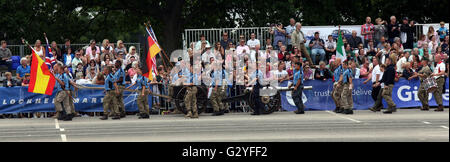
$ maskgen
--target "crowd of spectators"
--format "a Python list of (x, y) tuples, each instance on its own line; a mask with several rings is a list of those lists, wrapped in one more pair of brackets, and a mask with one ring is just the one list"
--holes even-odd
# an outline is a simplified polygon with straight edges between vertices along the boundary
[[(365, 24), (361, 25), (361, 36), (357, 36), (357, 31), (352, 31), (351, 36), (347, 37), (343, 36), (345, 52), (353, 70), (353, 77), (357, 79), (366, 79), (371, 77), (374, 68), (373, 59), (377, 59), (381, 64), (385, 64), (386, 57), (389, 57), (393, 59), (396, 66), (397, 80), (404, 78), (409, 80), (418, 79), (417, 73), (421, 67), (420, 61), (424, 59), (428, 59), (430, 68), (434, 69), (435, 65), (441, 61), (446, 62), (448, 67), (449, 39), (448, 30), (445, 26), (445, 22), (440, 23), (441, 28), (435, 30), (432, 25), (428, 28), (428, 32), (421, 35), (416, 35), (415, 21), (410, 21), (406, 16), (399, 23), (395, 16), (391, 16), (389, 23), (379, 18), (375, 19), (376, 24), (372, 24), (371, 16), (366, 18)], [(292, 78), (295, 59), (299, 58), (302, 63), (305, 77), (306, 80), (325, 80), (332, 79), (332, 74), (335, 68), (333, 63), (336, 59), (337, 40), (332, 35), (328, 35), (326, 40), (321, 39), (319, 32), (315, 32), (313, 37), (310, 41), (304, 40), (304, 36), (301, 30), (302, 25), (291, 18), (289, 26), (285, 27), (280, 23), (275, 25), (269, 29), (269, 33), (273, 35), (273, 39), (268, 39), (261, 41), (256, 37), (255, 33), (250, 33), (250, 40), (244, 40), (248, 35), (240, 35), (239, 39), (235, 42), (229, 38), (228, 33), (224, 32), (220, 41), (213, 47), (209, 45), (209, 42), (205, 36), (201, 34), (200, 41), (191, 43), (190, 53), (194, 50), (202, 50), (202, 59), (207, 65), (210, 61), (211, 53), (219, 52), (226, 61), (224, 53), (228, 51), (234, 51), (236, 55), (249, 54), (249, 57), (244, 57), (245, 61), (255, 62), (256, 53), (264, 58), (270, 57), (268, 54), (274, 51), (277, 53), (278, 60), (283, 63), (276, 67), (272, 67), (271, 71), (280, 75), (287, 73)], [(434, 55), (441, 55), (442, 60), (434, 60)]]
[[(397, 80), (401, 78), (409, 80), (418, 79), (417, 73), (421, 68), (420, 60), (427, 59), (432, 70), (439, 61), (445, 61), (448, 70), (449, 39), (448, 30), (443, 22), (439, 23), (442, 27), (437, 30), (430, 26), (427, 33), (420, 35), (415, 35), (415, 22), (405, 18), (399, 23), (394, 15), (388, 23), (379, 18), (375, 20), (376, 24), (372, 24), (370, 16), (366, 18), (366, 23), (361, 26), (361, 36), (358, 36), (356, 31), (352, 31), (352, 35), (348, 38), (343, 37), (344, 47), (355, 79), (370, 79), (376, 65), (385, 63), (386, 58), (391, 57), (396, 66)], [(293, 79), (294, 62), (302, 62), (305, 80), (319, 80), (323, 81), (332, 79), (332, 74), (336, 68), (334, 62), (336, 58), (337, 41), (333, 36), (329, 35), (326, 40), (321, 39), (319, 32), (314, 33), (314, 38), (308, 42), (301, 30), (302, 25), (290, 18), (289, 26), (285, 27), (280, 23), (270, 29), (269, 33), (274, 35), (273, 39), (259, 40), (254, 32), (250, 34), (249, 40), (245, 40), (246, 35), (241, 35), (236, 42), (230, 39), (227, 32), (223, 32), (222, 39), (218, 42), (209, 42), (205, 36), (201, 34), (199, 42), (191, 42), (188, 52), (191, 56), (194, 50), (202, 50), (202, 61), (206, 64), (213, 62), (215, 58), (211, 58), (211, 53), (220, 53), (224, 60), (228, 61), (234, 58), (225, 58), (225, 52), (234, 51), (237, 55), (250, 54), (244, 58), (246, 66), (244, 70), (248, 69), (248, 64), (255, 61), (256, 54), (268, 59), (270, 53), (275, 52), (280, 63), (276, 67), (266, 68), (266, 76), (278, 76), (279, 82)], [(59, 47), (56, 42), (51, 42), (51, 49), (57, 60), (63, 63), (73, 80), (80, 84), (94, 84), (103, 85), (105, 77), (102, 72), (105, 67), (114, 65), (117, 60), (123, 62), (122, 67), (126, 72), (126, 82), (131, 85), (136, 79), (136, 69), (139, 65), (139, 54), (134, 46), (127, 48), (120, 39), (115, 45), (105, 38), (99, 46), (95, 40), (91, 40), (88, 46), (78, 49), (72, 48), (70, 40), (66, 39), (64, 45)], [(11, 69), (11, 52), (7, 47), (6, 41), (1, 41), (0, 54), (0, 66), (8, 66), (8, 71), (4, 74), (3, 87), (25, 86), (29, 84), (30, 76), (31, 54), (20, 59), (20, 66), (15, 69)], [(163, 83), (158, 86), (157, 90), (163, 93), (164, 85), (168, 85), (172, 79), (169, 74), (171, 67), (159, 66), (156, 82)], [(46, 48), (37, 40), (33, 47), (36, 52), (40, 57), (44, 58)], [(442, 60), (434, 60), (434, 55), (441, 55)]]
[[(103, 69), (108, 66), (113, 66), (118, 59), (123, 63), (123, 69), (125, 69), (128, 75), (126, 79), (127, 83), (132, 83), (136, 80), (135, 69), (139, 64), (140, 59), (138, 51), (136, 51), (136, 47), (132, 46), (127, 49), (121, 40), (117, 41), (117, 44), (109, 43), (109, 39), (105, 39), (100, 47), (97, 45), (95, 40), (91, 40), (88, 46), (83, 47), (79, 49), (74, 49), (71, 45), (71, 41), (66, 38), (64, 46), (59, 47), (54, 40), (51, 44), (51, 50), (53, 55), (57, 61), (62, 63), (66, 67), (71, 78), (78, 83), (83, 84), (96, 84), (100, 85), (103, 84), (105, 78), (102, 73)], [(3, 87), (10, 87), (28, 85), (30, 73), (31, 59), (31, 54), (21, 58), (20, 61), (20, 65), (15, 69), (11, 69), (11, 52), (7, 47), (6, 41), (1, 41), (0, 54), (2, 58), (0, 65), (4, 65), (8, 67), (8, 71), (2, 74), (7, 78), (3, 83)], [(41, 58), (45, 59), (46, 48), (41, 45), (41, 41), (37, 40), (34, 45), (33, 48)]]

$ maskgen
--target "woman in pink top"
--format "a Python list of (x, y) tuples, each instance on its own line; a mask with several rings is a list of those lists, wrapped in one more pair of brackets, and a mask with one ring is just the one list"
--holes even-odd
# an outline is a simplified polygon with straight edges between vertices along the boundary
[(360, 69), (360, 78), (364, 79), (368, 79), (371, 75), (371, 70), (369, 68), (369, 61), (367, 57), (365, 57), (364, 62)]
[(420, 50), (421, 49), (423, 48), (423, 44), (427, 44), (426, 37), (423, 33), (419, 38), (419, 40), (417, 46)]

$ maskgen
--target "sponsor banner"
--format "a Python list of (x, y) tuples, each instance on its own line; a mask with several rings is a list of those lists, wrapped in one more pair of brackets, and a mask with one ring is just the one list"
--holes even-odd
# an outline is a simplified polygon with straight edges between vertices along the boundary
[[(335, 106), (334, 102), (331, 96), (332, 88), (332, 80), (322, 81), (310, 80), (312, 81), (305, 81), (305, 86), (313, 86), (313, 90), (303, 90), (303, 101), (306, 107), (305, 110), (334, 110)], [(417, 107), (422, 106), (418, 97), (418, 89), (421, 83), (417, 80), (406, 80), (402, 79), (394, 85), (392, 98), (398, 108), (404, 108)], [(354, 109), (359, 110), (365, 110), (373, 106), (374, 102), (371, 96), (372, 90), (371, 83), (363, 84), (364, 79), (355, 79), (354, 82), (353, 97)], [(291, 92), (281, 92), (282, 101), (282, 109), (289, 111), (293, 111), (297, 109), (292, 98)], [(443, 95), (444, 106), (449, 106), (449, 80), (447, 79), (445, 83), (445, 92)], [(429, 100), (430, 106), (437, 106), (433, 95), (430, 93)], [(286, 87), (291, 83), (284, 82), (279, 85), (282, 87)], [(384, 107), (386, 108), (387, 106), (386, 102), (383, 100)]]
[[(338, 34), (339, 26), (305, 26), (301, 29), (303, 32), (307, 40), (310, 40), (314, 38), (314, 34), (315, 32), (319, 32), (320, 36), (320, 38), (324, 40), (325, 42), (328, 38), (328, 35), (332, 35), (334, 39), (337, 39), (338, 38)], [(346, 26), (341, 26), (341, 32), (343, 32), (345, 37), (348, 39), (350, 37), (351, 37), (352, 32), (354, 29), (357, 33), (357, 36), (361, 37), (363, 41), (364, 41), (361, 35), (361, 25), (348, 25)]]
[[(31, 93), (28, 92), (28, 87), (14, 87), (10, 88), (0, 87), (0, 114), (12, 113), (45, 112), (55, 112), (54, 103), (54, 99), (55, 93), (51, 96), (44, 95)], [(102, 90), (81, 89), (77, 92), (77, 96), (74, 100), (75, 107), (76, 111), (83, 112), (103, 112), (103, 105), (104, 91)], [(124, 102), (126, 111), (131, 112), (138, 112), (137, 103), (137, 93), (133, 92), (124, 91)], [(149, 96), (149, 101), (150, 109), (152, 106), (152, 98), (153, 97)], [(102, 87), (104, 86), (85, 85), (92, 87)]]

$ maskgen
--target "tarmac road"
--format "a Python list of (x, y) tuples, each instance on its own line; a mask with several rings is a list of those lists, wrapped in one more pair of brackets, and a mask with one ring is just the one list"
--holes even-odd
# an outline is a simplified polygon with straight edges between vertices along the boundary
[(309, 111), (304, 115), (297, 115), (290, 112), (277, 112), (269, 115), (257, 116), (251, 116), (246, 113), (230, 113), (215, 118), (209, 114), (201, 114), (199, 119), (186, 119), (181, 115), (152, 115), (150, 119), (141, 120), (134, 116), (128, 116), (120, 120), (112, 120), (102, 121), (97, 118), (89, 117), (79, 117), (70, 122), (58, 121), (50, 118), (44, 119), (0, 119), (0, 142), (126, 142), (245, 142), (449, 142), (449, 109), (444, 112), (423, 112), (417, 109), (405, 109), (391, 115), (385, 115), (381, 113), (374, 113), (366, 110), (360, 111), (355, 111), (355, 115), (348, 116), (325, 111)]

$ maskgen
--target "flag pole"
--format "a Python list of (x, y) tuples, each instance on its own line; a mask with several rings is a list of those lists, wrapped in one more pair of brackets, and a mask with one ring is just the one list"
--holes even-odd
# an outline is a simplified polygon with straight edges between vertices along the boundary
[[(161, 52), (159, 53), (158, 53), (162, 60), (165, 67), (167, 67), (167, 64), (165, 63), (165, 59), (162, 57)], [(144, 24), (146, 28), (148, 32), (150, 28), (148, 27), (147, 23), (144, 23)], [(159, 44), (158, 42), (159, 48), (160, 46), (161, 51), (163, 51), (163, 50)]]
[(27, 42), (24, 38), (20, 38), (22, 39), (22, 43), (29, 47), (35, 54), (36, 52), (31, 46), (30, 44), (29, 46), (28, 40)]
[[(160, 47), (160, 48), (162, 52), (165, 57), (169, 62), (170, 66), (173, 67), (173, 65), (169, 58), (168, 57), (164, 49)], [(145, 25), (147, 29), (150, 29), (150, 22), (146, 23), (143, 24)], [(161, 53), (159, 53), (162, 59), (164, 60), (164, 59), (161, 55)], [(158, 43), (157, 41), (158, 45), (161, 45)]]

